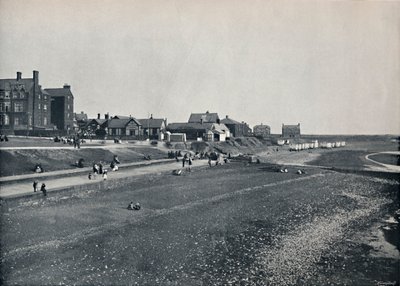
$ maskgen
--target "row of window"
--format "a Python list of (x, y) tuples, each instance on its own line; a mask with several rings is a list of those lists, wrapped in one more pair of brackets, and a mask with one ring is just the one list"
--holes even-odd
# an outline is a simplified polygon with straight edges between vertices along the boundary
[[(0, 112), (10, 112), (11, 110), (11, 103), (9, 102), (1, 102), (0, 105)], [(14, 105), (14, 112), (24, 112), (24, 103), (22, 102), (15, 102)], [(41, 109), (43, 106), (43, 110), (47, 111), (48, 106), (47, 104), (43, 104), (43, 105), (39, 103), (38, 106), (38, 110), (42, 110)]]
[[(5, 99), (10, 99), (12, 94), (12, 98), (15, 99), (19, 98), (22, 99), (26, 98), (27, 95), (28, 94), (23, 91), (17, 92), (4, 91), (0, 91), (0, 98)], [(43, 100), (47, 100), (48, 98), (48, 96), (47, 95), (43, 95)], [(40, 101), (42, 98), (41, 94), (38, 94), (37, 96)]]
[[(1, 113), (0, 118), (1, 125), (5, 126), (10, 124), (10, 117), (6, 114), (2, 114)], [(14, 117), (14, 126), (24, 125), (23, 124), (22, 119), (18, 117)], [(48, 124), (48, 120), (46, 116), (44, 116), (43, 119), (43, 125), (47, 125)], [(32, 119), (33, 118), (29, 117), (29, 125), (32, 125)]]

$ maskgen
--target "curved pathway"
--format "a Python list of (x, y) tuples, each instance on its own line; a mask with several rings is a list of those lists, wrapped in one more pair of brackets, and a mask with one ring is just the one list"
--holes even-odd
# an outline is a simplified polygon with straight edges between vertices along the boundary
[(366, 160), (367, 160), (374, 163), (379, 165), (379, 168), (378, 166), (370, 167), (372, 169), (379, 169), (380, 171), (399, 172), (400, 174), (400, 166), (393, 165), (389, 164), (382, 163), (374, 160), (369, 157), (371, 156), (381, 154), (387, 154), (400, 155), (400, 151), (385, 151), (387, 152), (382, 152), (372, 153), (365, 156)]

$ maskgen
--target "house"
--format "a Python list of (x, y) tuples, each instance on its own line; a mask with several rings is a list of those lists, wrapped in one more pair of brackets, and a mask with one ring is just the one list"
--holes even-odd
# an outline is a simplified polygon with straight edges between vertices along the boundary
[(227, 116), (229, 115), (226, 115), (226, 118), (222, 119), (220, 122), (224, 124), (229, 128), (230, 132), (233, 137), (238, 137), (249, 136), (251, 133), (251, 128), (244, 122), (239, 122), (232, 119)]
[(109, 136), (126, 137), (133, 137), (137, 138), (142, 136), (143, 132), (141, 123), (137, 120), (135, 118), (131, 117), (120, 119), (120, 117), (112, 117), (114, 118), (108, 120), (107, 127), (107, 133)]
[(71, 91), (70, 85), (64, 84), (63, 88), (46, 88), (45, 91), (50, 95), (51, 99), (51, 123), (55, 125), (58, 130), (73, 130), (76, 124), (74, 126), (74, 97)]
[(43, 90), (39, 84), (39, 72), (34, 70), (32, 78), (22, 78), (22, 72), (16, 72), (16, 78), (10, 79), (0, 79), (0, 128), (2, 133), (14, 133), (15, 130), (51, 129), (53, 129), (50, 118), (50, 96), (47, 92)]
[(255, 125), (253, 128), (253, 132), (254, 136), (259, 137), (268, 137), (271, 133), (271, 131), (270, 127), (271, 126), (265, 125), (261, 123), (260, 125)]
[(169, 131), (172, 133), (186, 133), (186, 140), (194, 140), (201, 141), (199, 140), (210, 141), (224, 141), (230, 137), (230, 133), (229, 129), (226, 125), (222, 124), (214, 123), (199, 123), (190, 122), (186, 123), (174, 123), (168, 124), (167, 129)]
[(296, 124), (298, 125), (288, 125), (282, 124), (282, 137), (285, 138), (299, 138), (300, 136), (300, 123)]
[(88, 124), (88, 118), (87, 114), (85, 114), (82, 110), (81, 113), (74, 113), (74, 120), (78, 126), (79, 130), (85, 130)]
[(98, 115), (98, 118), (94, 119), (89, 119), (86, 127), (87, 131), (91, 134), (95, 134), (97, 136), (102, 137), (106, 135), (107, 134), (107, 130), (108, 120), (106, 119), (100, 119)]
[(166, 131), (166, 120), (161, 118), (154, 118), (151, 114), (151, 117), (147, 119), (138, 119), (142, 126), (143, 131), (143, 135), (148, 137), (150, 139), (160, 140), (164, 140), (164, 135)]
[(220, 123), (220, 121), (219, 117), (217, 113), (209, 113), (209, 111), (205, 112), (207, 113), (192, 113), (189, 118), (188, 123)]

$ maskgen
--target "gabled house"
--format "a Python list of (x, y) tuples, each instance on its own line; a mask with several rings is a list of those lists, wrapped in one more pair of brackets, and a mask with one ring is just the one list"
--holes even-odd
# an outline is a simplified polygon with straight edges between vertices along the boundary
[(142, 126), (143, 134), (146, 137), (150, 139), (160, 140), (164, 140), (164, 135), (166, 131), (166, 120), (161, 118), (153, 118), (153, 116), (149, 117), (151, 118), (143, 119), (138, 119)]
[(101, 137), (106, 135), (106, 131), (108, 123), (108, 120), (106, 119), (102, 119), (98, 118), (96, 119), (89, 119), (87, 124), (86, 128), (89, 133), (94, 134)]
[(167, 130), (172, 133), (185, 133), (188, 140), (192, 140), (217, 141), (224, 141), (230, 137), (230, 132), (227, 126), (223, 124), (213, 123), (195, 123), (190, 122), (188, 123), (172, 123), (167, 125)]
[(220, 121), (219, 117), (217, 113), (211, 113), (208, 111), (205, 113), (192, 113), (189, 118), (188, 122), (191, 123), (220, 123)]
[(231, 134), (233, 137), (237, 137), (250, 136), (251, 132), (251, 128), (244, 122), (239, 122), (232, 119), (227, 116), (229, 115), (226, 115), (226, 118), (222, 119), (221, 122), (222, 123), (226, 125), (229, 129)]
[(143, 135), (142, 126), (140, 122), (134, 118), (130, 117), (122, 119), (118, 117), (113, 117), (112, 119), (108, 120), (107, 127), (107, 133), (109, 136), (128, 137), (139, 137)]

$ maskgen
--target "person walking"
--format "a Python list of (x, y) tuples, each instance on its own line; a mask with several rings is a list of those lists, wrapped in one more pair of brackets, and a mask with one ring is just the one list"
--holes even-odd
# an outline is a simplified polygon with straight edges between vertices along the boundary
[(33, 184), (33, 188), (34, 192), (37, 192), (37, 189), (38, 181), (34, 180)]
[(190, 158), (189, 156), (188, 163), (189, 167), (187, 168), (189, 168), (189, 172), (191, 172), (192, 160), (191, 156)]
[(40, 189), (44, 196), (47, 196), (47, 192), (45, 183), (42, 183), (41, 188), (42, 189)]
[(107, 180), (107, 171), (104, 171), (103, 174), (103, 180)]

